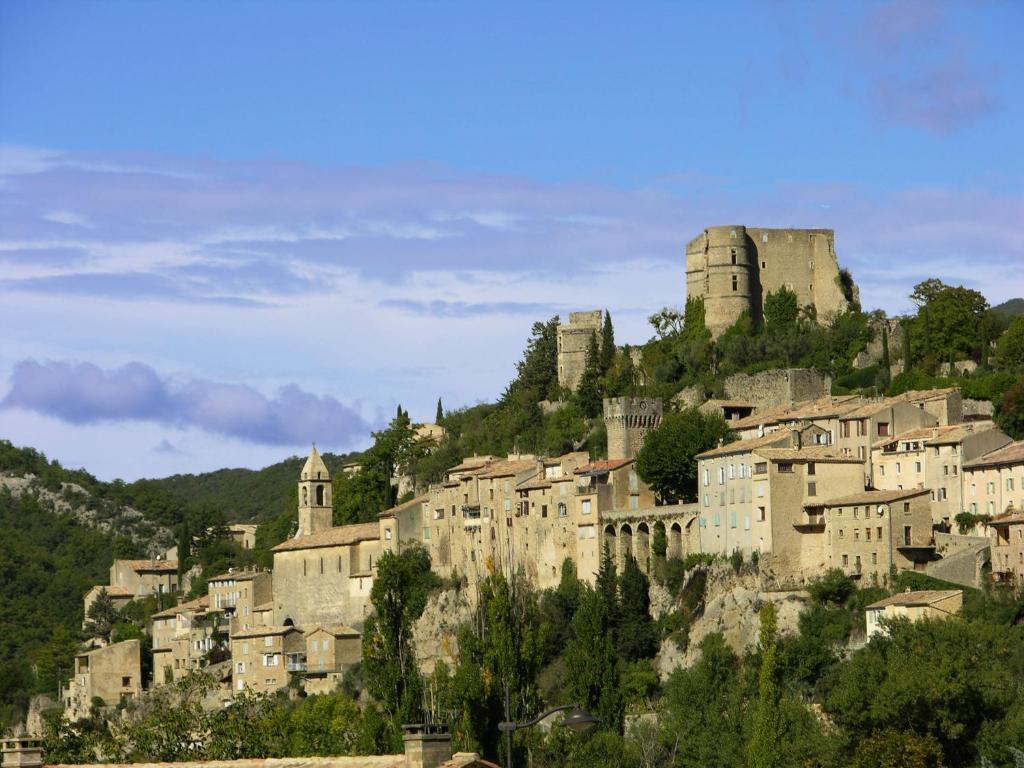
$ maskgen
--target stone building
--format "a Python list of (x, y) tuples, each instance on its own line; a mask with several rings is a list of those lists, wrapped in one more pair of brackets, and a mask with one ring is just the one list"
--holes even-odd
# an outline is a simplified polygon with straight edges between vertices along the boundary
[(1024, 511), (1011, 506), (1004, 512), (991, 519), (985, 526), (990, 539), (990, 560), (992, 577), (997, 581), (1005, 582), (1009, 581), (1020, 582), (1024, 575)]
[(133, 639), (82, 652), (76, 655), (74, 663), (74, 674), (61, 696), (66, 718), (72, 722), (88, 716), (94, 700), (101, 700), (106, 707), (113, 707), (138, 697), (142, 690), (141, 669), (141, 645), (139, 640)]
[(150, 633), (152, 640), (153, 664), (153, 685), (161, 685), (179, 680), (204, 666), (209, 653), (217, 646), (216, 635), (221, 632), (226, 637), (228, 626), (220, 622), (218, 613), (209, 613), (210, 596), (205, 595), (190, 601), (181, 601), (174, 607), (154, 614), (151, 618)]
[(610, 459), (629, 459), (634, 458), (642, 445), (646, 435), (660, 425), (663, 415), (663, 405), (660, 398), (621, 397), (603, 399), (603, 415), (607, 433), (607, 454)]
[(920, 570), (934, 557), (935, 549), (933, 541), (929, 491), (922, 489), (878, 491), (869, 490), (827, 499), (810, 511), (808, 525), (817, 524), (823, 557), (816, 563), (805, 557), (804, 568), (816, 570), (836, 568), (866, 584), (886, 584), (892, 572), (909, 569)]
[(294, 626), (257, 627), (232, 634), (230, 644), (232, 666), (233, 688), (237, 692), (248, 689), (258, 693), (275, 691), (287, 685), (292, 675), (306, 671), (306, 645), (303, 633)]
[(128, 589), (124, 587), (120, 587), (103, 585), (96, 585), (88, 590), (84, 598), (83, 628), (88, 621), (88, 617), (89, 611), (93, 604), (100, 595), (105, 593), (113, 605), (118, 611), (134, 599), (133, 593)]
[(177, 592), (178, 588), (177, 572), (179, 563), (175, 560), (115, 560), (110, 569), (109, 586), (125, 590), (136, 598), (156, 594), (172, 594)]
[(963, 467), (963, 489), (965, 510), (973, 514), (994, 517), (1013, 507), (1019, 510), (1024, 509), (1024, 441), (1010, 443), (965, 463)]
[(756, 324), (762, 321), (765, 295), (785, 287), (796, 293), (799, 307), (810, 307), (821, 322), (847, 310), (849, 303), (842, 283), (834, 246), (834, 231), (825, 229), (766, 229), (732, 225), (709, 227), (687, 244), (686, 252), (687, 296), (704, 300), (707, 327), (715, 337), (733, 324), (743, 312), (748, 312)]
[(872, 446), (872, 459), (874, 487), (881, 490), (893, 490), (923, 488), (930, 492), (933, 523), (948, 528), (954, 524), (955, 516), (965, 510), (963, 492), (963, 464), (1010, 443), (1011, 439), (989, 422), (981, 422), (944, 426), (923, 427), (880, 439)]
[(821, 429), (811, 425), (793, 433), (771, 433), (762, 437), (732, 443), (698, 454), (699, 551), (727, 556), (737, 549), (748, 557), (755, 551), (762, 555), (770, 555), (771, 569), (782, 578), (801, 573), (806, 555), (803, 525), (818, 519), (815, 510), (827, 496), (853, 493), (864, 489), (858, 461), (826, 447), (813, 444), (813, 438)]
[(603, 321), (603, 312), (599, 310), (570, 313), (568, 323), (557, 325), (557, 365), (559, 386), (575, 391), (579, 385), (585, 368), (587, 351), (592, 338), (596, 340), (600, 349)]
[(258, 606), (263, 606), (273, 601), (273, 577), (271, 572), (252, 569), (233, 569), (209, 579), (208, 585), (209, 611), (221, 613), (229, 623), (230, 630), (234, 632), (274, 623), (265, 621), (265, 616), (258, 622), (255, 614)]
[(918, 621), (922, 619), (932, 619), (947, 618), (959, 614), (963, 604), (963, 590), (923, 590), (919, 591), (909, 591), (888, 597), (870, 605), (865, 610), (866, 628), (867, 639), (886, 633), (881, 620), (906, 619), (910, 621)]
[(306, 669), (304, 690), (308, 693), (329, 692), (335, 689), (341, 680), (345, 670), (361, 660), (361, 632), (345, 625), (337, 625), (329, 627), (316, 627), (306, 633)]

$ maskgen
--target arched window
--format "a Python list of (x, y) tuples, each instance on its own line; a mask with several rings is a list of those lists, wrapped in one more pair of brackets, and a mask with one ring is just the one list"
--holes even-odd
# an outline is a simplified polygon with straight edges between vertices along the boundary
[(302, 488), (302, 505), (307, 507), (308, 503), (308, 490), (304, 485)]
[(316, 485), (316, 502), (317, 506), (324, 506), (324, 485)]

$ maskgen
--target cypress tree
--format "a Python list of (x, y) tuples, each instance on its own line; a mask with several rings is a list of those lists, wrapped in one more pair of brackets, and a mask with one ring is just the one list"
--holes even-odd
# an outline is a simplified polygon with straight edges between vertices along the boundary
[(596, 335), (592, 335), (588, 347), (584, 370), (577, 393), (578, 401), (580, 406), (587, 418), (594, 418), (601, 414), (602, 406), (602, 396), (600, 362), (600, 355), (597, 343)]
[(627, 556), (619, 582), (619, 597), (618, 648), (620, 656), (625, 659), (631, 661), (653, 657), (657, 649), (657, 643), (654, 625), (650, 612), (649, 580), (640, 568), (634, 557)]
[(606, 374), (611, 368), (614, 361), (615, 353), (615, 347), (614, 332), (609, 312), (605, 310), (603, 327), (602, 327), (600, 355), (600, 365), (602, 374)]
[(882, 332), (882, 353), (880, 378), (881, 388), (887, 390), (891, 382), (891, 361), (889, 345), (889, 339), (887, 325), (883, 325)]
[(435, 418), (435, 423), (439, 424), (442, 422), (444, 414), (443, 410), (442, 401), (440, 397), (439, 397), (437, 402), (437, 406)]
[(760, 619), (759, 646), (761, 654), (761, 664), (759, 676), (759, 697), (754, 719), (754, 731), (748, 746), (747, 768), (774, 768), (781, 763), (781, 748), (782, 726), (780, 715), (780, 704), (779, 675), (777, 653), (777, 623), (774, 605), (768, 601), (762, 608)]

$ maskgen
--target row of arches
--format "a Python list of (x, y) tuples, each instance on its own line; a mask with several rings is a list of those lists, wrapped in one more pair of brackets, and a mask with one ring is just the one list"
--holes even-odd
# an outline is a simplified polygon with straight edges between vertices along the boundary
[(664, 553), (667, 558), (683, 558), (683, 525), (677, 521), (667, 524), (660, 520), (650, 524), (645, 521), (634, 523), (627, 522), (619, 524), (609, 523), (604, 527), (604, 544), (615, 557), (620, 567), (628, 554), (634, 557), (642, 569), (647, 570), (652, 557), (656, 554), (657, 541), (664, 541)]

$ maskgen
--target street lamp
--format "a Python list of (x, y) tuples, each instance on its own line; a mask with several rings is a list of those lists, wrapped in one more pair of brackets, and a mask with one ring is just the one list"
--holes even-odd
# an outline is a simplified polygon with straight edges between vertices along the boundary
[(512, 768), (512, 733), (517, 730), (534, 726), (552, 714), (562, 711), (568, 711), (561, 724), (565, 727), (576, 732), (582, 732), (599, 723), (599, 719), (595, 717), (585, 710), (573, 704), (553, 707), (525, 723), (518, 723), (505, 721), (498, 724), (499, 731), (504, 732), (506, 739), (506, 758), (505, 762), (506, 768)]

